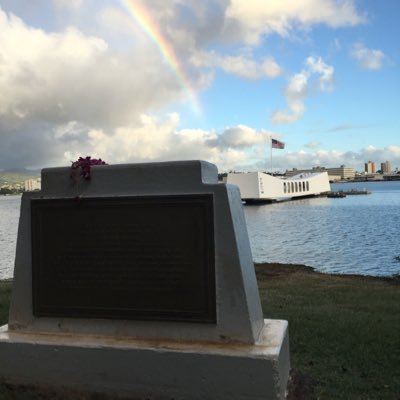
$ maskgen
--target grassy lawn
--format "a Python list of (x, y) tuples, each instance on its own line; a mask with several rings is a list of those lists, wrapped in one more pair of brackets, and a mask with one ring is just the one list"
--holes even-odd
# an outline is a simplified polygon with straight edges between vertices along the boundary
[(294, 382), (291, 395), (295, 398), (314, 399), (400, 399), (400, 281), (369, 278), (356, 276), (335, 276), (316, 273), (310, 269), (299, 266), (257, 265), (256, 268), (265, 318), (287, 319), (289, 323), (290, 348)]
[[(257, 275), (264, 312), (266, 318), (288, 319), (289, 329), (292, 375), (291, 391), (288, 399), (363, 399), (387, 399), (400, 400), (400, 280), (379, 279), (354, 276), (335, 276), (316, 273), (307, 267), (270, 264), (256, 265)], [(8, 316), (8, 307), (11, 283), (7, 282), (0, 282), (0, 325), (6, 323)], [(7, 399), (22, 399), (16, 392), (0, 384), (0, 399), (3, 392), (8, 395)], [(29, 398), (47, 398), (34, 396)]]

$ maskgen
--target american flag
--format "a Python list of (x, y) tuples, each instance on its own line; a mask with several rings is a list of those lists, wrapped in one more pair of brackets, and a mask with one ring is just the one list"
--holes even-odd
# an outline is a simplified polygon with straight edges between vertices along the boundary
[(285, 147), (285, 143), (277, 140), (276, 139), (272, 139), (271, 146), (272, 148), (279, 149), (284, 149)]

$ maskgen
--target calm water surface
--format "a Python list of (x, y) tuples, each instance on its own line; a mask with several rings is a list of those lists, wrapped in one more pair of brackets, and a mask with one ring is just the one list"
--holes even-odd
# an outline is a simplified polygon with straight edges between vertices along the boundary
[(306, 264), (324, 272), (381, 276), (400, 273), (400, 262), (395, 258), (400, 256), (400, 182), (361, 182), (359, 183), (333, 184), (332, 190), (366, 189), (372, 192), (368, 195), (348, 196), (344, 198), (315, 198), (258, 206), (245, 206), (245, 212), (254, 260), (258, 262), (273, 262)]
[(20, 208), (20, 204), (21, 196), (0, 196), (0, 279), (12, 277), (15, 254), (15, 250)]
[[(400, 256), (400, 182), (365, 182), (332, 185), (332, 190), (367, 189), (373, 193), (369, 195), (349, 196), (345, 198), (316, 198), (256, 206), (245, 206), (244, 208), (254, 260), (258, 262), (273, 262), (306, 264), (324, 272), (384, 276), (400, 273), (400, 262), (395, 258)], [(12, 277), (20, 202), (20, 196), (0, 196), (0, 279)]]

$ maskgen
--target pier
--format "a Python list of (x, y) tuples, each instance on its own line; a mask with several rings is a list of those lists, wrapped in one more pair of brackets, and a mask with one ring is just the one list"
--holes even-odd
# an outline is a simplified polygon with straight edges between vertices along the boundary
[(365, 189), (361, 190), (356, 189), (352, 188), (354, 189), (343, 191), (344, 190), (334, 191), (327, 192), (326, 196), (330, 198), (343, 198), (347, 196), (348, 195), (364, 195), (371, 194), (371, 192)]

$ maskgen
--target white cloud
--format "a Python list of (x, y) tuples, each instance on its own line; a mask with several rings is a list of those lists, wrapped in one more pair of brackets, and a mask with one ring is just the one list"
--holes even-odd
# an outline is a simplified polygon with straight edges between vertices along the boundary
[(260, 75), (259, 70), (257, 63), (253, 60), (247, 59), (241, 55), (237, 57), (227, 57), (221, 58), (219, 64), (221, 68), (225, 71), (234, 75), (241, 76), (239, 77), (250, 79), (258, 79)]
[[(90, 130), (82, 135), (79, 142), (73, 141), (75, 134), (70, 137), (69, 148), (64, 153), (64, 163), (69, 163), (71, 159), (75, 159), (84, 154), (90, 154), (94, 157), (99, 157), (110, 163), (141, 162), (192, 159), (204, 159), (217, 164), (220, 169), (225, 170), (239, 166), (244, 162), (253, 162), (252, 157), (256, 148), (264, 147), (268, 144), (269, 133), (265, 131), (257, 131), (244, 125), (227, 128), (219, 136), (216, 132), (197, 129), (179, 129), (180, 120), (178, 114), (171, 114), (163, 119), (147, 115), (142, 115), (135, 125), (120, 127), (111, 132), (95, 129)], [(75, 123), (71, 123), (69, 127), (75, 127)]]
[(385, 57), (384, 53), (380, 50), (374, 49), (369, 49), (362, 43), (356, 43), (353, 47), (350, 53), (353, 58), (357, 60), (360, 66), (365, 69), (372, 70), (378, 70), (382, 68), (383, 62)]
[(230, 56), (226, 57), (219, 57), (219, 66), (225, 71), (229, 73), (243, 78), (250, 79), (258, 79), (260, 76), (260, 72), (259, 67), (255, 61), (251, 59), (246, 58), (242, 56), (233, 57)]
[[(100, 127), (88, 126), (75, 121), (53, 125), (52, 129), (41, 124), (20, 126), (19, 130), (8, 137), (3, 137), (5, 145), (0, 147), (0, 157), (3, 167), (17, 166), (41, 167), (51, 165), (68, 165), (79, 157), (89, 155), (95, 158), (101, 158), (110, 164), (197, 159), (203, 159), (216, 164), (220, 170), (241, 169), (243, 165), (253, 165), (259, 160), (265, 158), (265, 151), (270, 135), (281, 137), (276, 133), (257, 130), (245, 125), (229, 127), (220, 132), (197, 129), (180, 129), (180, 115), (173, 113), (161, 118), (143, 113), (131, 123), (107, 129)], [(2, 127), (0, 122), (0, 132)]]
[(365, 22), (366, 17), (358, 13), (356, 9), (354, 0), (312, 0), (278, 1), (252, 0), (253, 1), (232, 0), (226, 12), (226, 17), (225, 34), (244, 41), (250, 44), (257, 44), (263, 35), (267, 35), (272, 33), (276, 33), (282, 36), (289, 36), (292, 32), (298, 28), (309, 28), (314, 25), (321, 24), (325, 24), (334, 28), (344, 26), (353, 26)]
[(287, 86), (284, 93), (287, 102), (289, 107), (289, 111), (285, 111), (279, 110), (274, 112), (271, 118), (274, 123), (280, 124), (287, 123), (291, 123), (296, 121), (304, 114), (306, 107), (305, 109), (304, 101), (307, 96), (308, 88), (309, 73), (307, 71), (303, 71), (296, 74), (291, 77)]
[(266, 77), (269, 79), (275, 78), (282, 74), (282, 70), (273, 57), (271, 56), (266, 57), (259, 62), (257, 62), (252, 56), (242, 54), (234, 56), (224, 56), (220, 55), (215, 52), (206, 52), (200, 51), (193, 54), (190, 60), (191, 63), (197, 67), (215, 68), (219, 68), (228, 73), (244, 79), (253, 80), (257, 80)]
[(245, 125), (227, 128), (220, 135), (213, 131), (207, 131), (199, 129), (179, 129), (179, 115), (171, 114), (165, 119), (161, 120), (155, 117), (143, 115), (139, 123), (134, 127), (122, 127), (115, 130), (112, 134), (96, 131), (92, 131), (88, 133), (90, 145), (97, 155), (105, 154), (114, 162), (125, 162), (129, 160), (140, 161), (189, 159), (204, 159), (214, 162), (223, 168), (231, 166), (248, 158), (246, 151), (254, 146), (263, 146), (268, 143), (269, 133), (263, 131), (259, 132)]
[(85, 133), (88, 129), (86, 126), (81, 124), (76, 121), (69, 121), (68, 123), (56, 126), (54, 129), (54, 138), (57, 139), (65, 140), (68, 138), (76, 138)]
[(74, 120), (89, 126), (107, 126), (126, 123), (145, 111), (162, 106), (169, 102), (183, 100), (183, 89), (169, 67), (160, 63), (160, 53), (152, 47), (148, 50), (142, 48), (141, 57), (137, 57), (135, 53), (129, 54), (121, 54), (114, 52), (103, 38), (85, 35), (73, 27), (59, 33), (48, 33), (42, 30), (29, 27), (20, 19), (12, 15), (8, 16), (0, 9), (0, 85), (2, 89), (0, 95), (0, 114), (3, 119), (40, 119), (62, 123)]
[(270, 79), (275, 78), (281, 74), (281, 69), (274, 59), (270, 57), (265, 58), (261, 63), (257, 63), (254, 59), (246, 57), (241, 55), (242, 56), (234, 56), (218, 57), (216, 64), (224, 71), (243, 78), (254, 80), (259, 79), (265, 76)]
[[(84, 140), (72, 147), (64, 155), (64, 160), (60, 164), (67, 165), (79, 156), (89, 154), (95, 157), (99, 157), (110, 163), (161, 161), (191, 159), (204, 159), (216, 164), (221, 172), (232, 170), (242, 171), (265, 170), (269, 168), (269, 159), (265, 140), (268, 136), (268, 132), (257, 132), (248, 126), (239, 126), (228, 128), (219, 134), (210, 131), (186, 129), (179, 131), (179, 123), (176, 115), (171, 115), (162, 120), (149, 116), (143, 116), (140, 123), (133, 127), (126, 127), (120, 128), (110, 134), (94, 130), (89, 132)], [(310, 168), (314, 166), (335, 167), (342, 165), (353, 167), (358, 171), (362, 171), (366, 161), (372, 160), (378, 164), (387, 160), (391, 161), (393, 167), (400, 167), (400, 146), (392, 145), (382, 148), (368, 146), (358, 151), (324, 150), (319, 148), (319, 144), (315, 142), (308, 145), (309, 151), (302, 150), (283, 152), (275, 151), (273, 157), (273, 166), (275, 170), (283, 172), (293, 168)], [(281, 135), (272, 133), (276, 138)]]
[[(8, 15), (0, 9), (0, 132), (1, 140), (0, 153), (1, 167), (22, 164), (34, 166), (60, 161), (60, 154), (73, 150), (83, 154), (91, 149), (87, 142), (87, 132), (92, 131), (124, 138), (123, 132), (117, 135), (119, 127), (130, 127), (141, 123), (140, 116), (151, 110), (153, 112), (171, 102), (182, 102), (187, 100), (183, 87), (168, 65), (162, 62), (160, 53), (153, 45), (141, 48), (140, 58), (133, 47), (130, 52), (115, 52), (105, 40), (97, 36), (87, 35), (73, 27), (58, 33), (49, 33), (41, 29), (32, 28), (12, 14)], [(200, 76), (202, 85), (210, 82), (208, 76)], [(33, 151), (22, 150), (29, 146)]]
[(276, 62), (273, 57), (268, 57), (264, 59), (264, 60), (261, 67), (264, 73), (267, 77), (271, 79), (277, 77), (282, 74), (282, 70), (281, 68)]
[(237, 148), (235, 149), (250, 147), (258, 145), (265, 145), (269, 143), (269, 139), (272, 135), (276, 136), (276, 134), (264, 130), (258, 131), (252, 128), (245, 125), (238, 125), (234, 127), (229, 127), (225, 129), (222, 133), (208, 141), (208, 144), (222, 149), (229, 148)]
[(330, 91), (333, 89), (334, 79), (333, 80), (334, 73), (334, 69), (332, 66), (328, 65), (319, 57), (311, 57), (311, 56), (307, 58), (306, 63), (309, 68), (311, 73), (315, 73), (320, 74), (319, 83), (319, 87), (321, 91)]
[(316, 75), (320, 77), (317, 79), (319, 91), (329, 91), (333, 90), (334, 78), (334, 68), (326, 63), (319, 57), (308, 57), (306, 60), (306, 69), (290, 77), (289, 82), (284, 93), (285, 98), (288, 104), (289, 110), (287, 111), (278, 110), (273, 113), (271, 117), (272, 122), (279, 124), (292, 123), (300, 119), (306, 110), (305, 103), (306, 98), (310, 95), (311, 89), (311, 85), (310, 80)]

